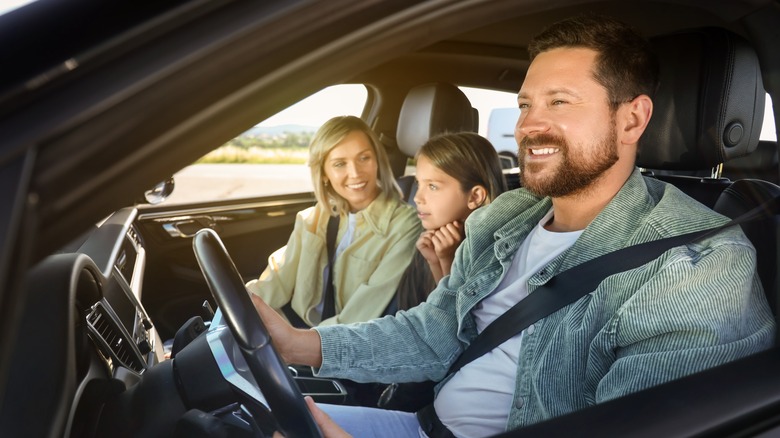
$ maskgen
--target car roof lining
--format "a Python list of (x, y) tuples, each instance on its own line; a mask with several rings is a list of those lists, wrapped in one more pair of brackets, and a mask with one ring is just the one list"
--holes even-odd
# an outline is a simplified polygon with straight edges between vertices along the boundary
[[(227, 32), (206, 50), (185, 47), (186, 37), (198, 27), (181, 25), (170, 36), (164, 35), (149, 43), (178, 40), (180, 51), (160, 71), (133, 71), (132, 61), (153, 62), (154, 53), (135, 59), (131, 57), (102, 64), (66, 79), (82, 85), (79, 92), (95, 96), (95, 104), (88, 108), (74, 108), (75, 118), (53, 122), (45, 117), (46, 106), (24, 115), (28, 122), (41, 128), (24, 144), (41, 146), (32, 186), (41, 200), (40, 225), (43, 232), (35, 254), (42, 257), (74, 237), (59, 235), (79, 224), (90, 222), (138, 197), (134, 187), (150, 186), (263, 119), (327, 85), (361, 80), (383, 92), (385, 88), (400, 90), (434, 79), (457, 84), (516, 91), (526, 68), (524, 39), (552, 20), (580, 11), (606, 11), (641, 27), (640, 19), (675, 16), (670, 26), (716, 24), (745, 34), (738, 22), (726, 23), (716, 15), (725, 13), (719, 5), (712, 14), (697, 8), (694, 1), (642, 4), (641, 16), (629, 16), (632, 9), (620, 2), (579, 2), (574, 6), (551, 10), (568, 2), (530, 1), (521, 13), (513, 0), (493, 1), (489, 11), (480, 8), (484, 0), (475, 0), (432, 7), (426, 3), (383, 19), (387, 6), (356, 6), (340, 1), (343, 15), (329, 22), (302, 5), (275, 21)], [(146, 85), (116, 92), (106, 89), (103, 95), (95, 95), (92, 74), (99, 75), (121, 65), (128, 81), (147, 73)], [(291, 23), (318, 25), (330, 31), (329, 42), (314, 40), (308, 32), (282, 54), (273, 51), (272, 35), (282, 35), (295, 41), (296, 32), (290, 32)], [(212, 95), (185, 95), (183, 89), (198, 83), (210, 83)], [(52, 83), (51, 94), (41, 93), (42, 99), (53, 108), (73, 102), (55, 100), (57, 83)], [(742, 2), (734, 9), (740, 17), (768, 1)], [(181, 85), (180, 101), (164, 102), (155, 97)], [(369, 22), (363, 27), (334, 30), (335, 25), (361, 17)], [(86, 167), (99, 177), (72, 179), (72, 167)], [(520, 26), (514, 41), (497, 41), (502, 33)], [(236, 66), (229, 76), (219, 76), (219, 64), (232, 62)], [(62, 212), (88, 203), (91, 207), (63, 218)], [(232, 12), (246, 9), (247, 3), (236, 1)], [(222, 12), (228, 20), (231, 10), (227, 5)], [(143, 110), (156, 107), (156, 117)], [(71, 86), (68, 93), (78, 93), (80, 88)], [(393, 124), (385, 113), (383, 124)], [(530, 20), (538, 25), (521, 27)], [(170, 148), (186, 142), (188, 147)], [(116, 157), (131, 157), (119, 163)], [(219, 29), (207, 28), (219, 36)]]

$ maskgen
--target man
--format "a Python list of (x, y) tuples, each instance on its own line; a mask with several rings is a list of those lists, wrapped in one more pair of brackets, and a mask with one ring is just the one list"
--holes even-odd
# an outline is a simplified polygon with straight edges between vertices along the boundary
[[(623, 24), (601, 17), (578, 17), (555, 24), (534, 39), (529, 48), (532, 61), (518, 96), (521, 113), (516, 128), (523, 188), (503, 194), (494, 203), (472, 214), (466, 223), (466, 239), (458, 251), (452, 269), (422, 305), (395, 316), (362, 324), (296, 331), (285, 325), (257, 298), (254, 303), (272, 333), (276, 346), (288, 361), (316, 366), (319, 375), (370, 381), (438, 381), (478, 333), (500, 315), (558, 273), (603, 254), (635, 244), (722, 225), (727, 220), (665, 183), (642, 177), (635, 165), (637, 146), (651, 116), (657, 68), (647, 42)], [(703, 241), (671, 249), (649, 264), (607, 278), (589, 295), (541, 320), (438, 384), (434, 409), (442, 424), (457, 437), (486, 436), (554, 417), (712, 367), (768, 348), (773, 342), (774, 324), (755, 269), (755, 251), (737, 226)], [(364, 408), (322, 406), (335, 421), (355, 436), (418, 436), (414, 414), (390, 413)]]

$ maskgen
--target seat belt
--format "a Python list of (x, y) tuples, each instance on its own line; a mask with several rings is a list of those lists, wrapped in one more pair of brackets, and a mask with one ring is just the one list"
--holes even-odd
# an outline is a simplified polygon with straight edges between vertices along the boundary
[[(322, 321), (335, 315), (335, 298), (332, 278), (333, 265), (335, 250), (335, 243), (338, 232), (338, 228), (340, 220), (340, 215), (330, 216), (327, 226), (326, 240), (328, 259), (328, 274), (325, 280), (325, 288), (323, 302), (323, 311), (321, 319)], [(292, 308), (290, 301), (281, 308), (284, 314), (292, 325), (297, 328), (311, 328)]]
[(328, 272), (325, 281), (325, 287), (323, 309), (321, 320), (323, 321), (335, 315), (335, 299), (333, 283), (333, 272), (335, 252), (335, 243), (338, 231), (340, 215), (330, 217), (327, 228), (327, 234), (326, 238), (328, 259)]
[(459, 371), (462, 367), (490, 351), (536, 322), (595, 290), (602, 281), (608, 276), (640, 266), (653, 260), (669, 249), (675, 247), (692, 243), (715, 234), (723, 229), (775, 213), (777, 209), (779, 198), (772, 198), (727, 223), (717, 227), (643, 243), (623, 248), (592, 259), (558, 274), (496, 319), (479, 334), (448, 370), (447, 377)]

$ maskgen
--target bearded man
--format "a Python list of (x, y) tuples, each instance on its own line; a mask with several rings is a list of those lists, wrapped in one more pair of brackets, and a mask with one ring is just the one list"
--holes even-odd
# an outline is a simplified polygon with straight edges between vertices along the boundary
[(448, 377), (448, 368), (487, 325), (560, 272), (604, 254), (639, 243), (711, 228), (728, 220), (666, 183), (643, 177), (635, 165), (638, 143), (652, 115), (657, 66), (647, 41), (623, 24), (603, 17), (579, 17), (557, 23), (538, 35), (529, 47), (532, 61), (517, 98), (521, 112), (516, 128), (523, 188), (506, 193), (471, 215), (466, 223), (466, 238), (457, 253), (450, 276), (443, 278), (426, 302), (396, 316), (361, 324), (294, 331), (256, 298), (255, 303), (282, 354), (289, 362), (313, 365), (319, 375), (362, 381), (440, 381), (433, 406), (435, 430), (421, 431), (415, 414), (366, 408), (321, 406), (340, 426), (356, 436), (487, 436), (545, 420), (737, 359), (772, 346), (775, 326), (756, 272), (755, 251), (738, 226), (728, 228), (708, 238), (671, 249), (643, 266), (607, 277), (592, 292), (540, 320)]

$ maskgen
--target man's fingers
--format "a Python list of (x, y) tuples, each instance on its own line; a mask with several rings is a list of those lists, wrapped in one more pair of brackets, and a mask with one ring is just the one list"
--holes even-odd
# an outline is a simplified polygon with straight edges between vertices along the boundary
[(310, 396), (306, 396), (305, 399), (307, 405), (316, 423), (322, 432), (325, 438), (353, 438), (349, 434), (336, 424), (325, 412), (320, 409)]

